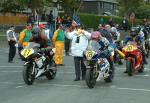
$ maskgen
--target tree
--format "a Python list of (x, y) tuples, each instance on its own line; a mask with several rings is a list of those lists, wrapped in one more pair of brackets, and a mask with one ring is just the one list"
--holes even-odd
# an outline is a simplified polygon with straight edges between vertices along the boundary
[(150, 5), (146, 5), (148, 4), (144, 5), (143, 5), (138, 8), (135, 12), (135, 13), (137, 17), (137, 18), (141, 19), (145, 18), (149, 18), (150, 20)]
[(29, 8), (30, 8), (32, 12), (39, 11), (42, 7), (43, 9), (45, 5), (50, 5), (48, 4), (52, 3), (52, 0), (1, 0), (0, 4), (2, 9), (1, 11), (5, 12), (12, 11), (16, 11), (20, 10), (18, 11), (23, 10)]
[[(34, 14), (36, 12), (41, 13), (40, 11), (46, 7), (52, 6), (52, 4), (54, 4), (53, 0), (1, 0), (0, 4), (2, 8), (2, 11), (6, 12), (11, 11), (17, 11), (24, 10), (28, 8), (31, 9), (31, 10)], [(78, 13), (79, 10), (82, 5), (83, 0), (57, 0), (57, 3), (62, 7), (65, 12), (66, 13), (72, 15), (74, 13)]]
[(23, 8), (18, 4), (18, 0), (1, 0), (0, 4), (1, 6), (1, 12), (2, 12), (6, 13), (4, 12), (14, 11), (14, 12), (19, 10), (23, 10)]
[(77, 14), (81, 6), (82, 6), (83, 0), (62, 0), (60, 1), (59, 2), (59, 3), (63, 8), (66, 13), (71, 15), (75, 13)]
[(126, 15), (130, 15), (130, 13), (135, 12), (136, 9), (144, 3), (144, 0), (129, 0), (131, 1), (127, 0), (117, 0), (118, 4), (119, 2), (119, 7), (120, 15), (123, 15), (121, 16)]

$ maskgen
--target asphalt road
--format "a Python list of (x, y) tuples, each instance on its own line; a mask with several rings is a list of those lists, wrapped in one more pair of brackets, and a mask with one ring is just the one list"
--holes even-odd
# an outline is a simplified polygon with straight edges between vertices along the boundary
[[(23, 62), (16, 55), (15, 59), (15, 63), (7, 63), (7, 59), (8, 55), (7, 48), (5, 53), (4, 49), (0, 49), (0, 103), (150, 103), (150, 63), (149, 64), (145, 66), (145, 70), (144, 73), (138, 74), (133, 75), (135, 76), (129, 77), (123, 73), (124, 69), (125, 69), (125, 65), (116, 65), (116, 71), (114, 81), (111, 83), (105, 83), (103, 80), (99, 82), (98, 81), (96, 85), (93, 89), (89, 89), (86, 85), (85, 81), (82, 80), (77, 82), (73, 81), (75, 76), (74, 74), (74, 70), (73, 59), (71, 56), (65, 56), (64, 58), (64, 62), (65, 66), (61, 67), (58, 67), (58, 71), (57, 75), (55, 79), (50, 81), (43, 77), (37, 79), (32, 86), (28, 86), (23, 82), (22, 75), (22, 68)], [(148, 62), (150, 62), (150, 58), (149, 60), (148, 58)]]

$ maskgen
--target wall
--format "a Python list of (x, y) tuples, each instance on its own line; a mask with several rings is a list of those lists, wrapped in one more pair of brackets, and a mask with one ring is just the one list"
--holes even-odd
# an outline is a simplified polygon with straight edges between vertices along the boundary
[(25, 24), (26, 24), (27, 20), (27, 17), (25, 16), (0, 16), (0, 24), (9, 24), (13, 25), (11, 24), (15, 25), (22, 24), (20, 25)]

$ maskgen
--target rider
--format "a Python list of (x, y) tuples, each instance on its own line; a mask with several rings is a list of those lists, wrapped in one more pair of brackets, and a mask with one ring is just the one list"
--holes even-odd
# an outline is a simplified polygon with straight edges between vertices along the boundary
[[(110, 43), (106, 38), (102, 36), (100, 32), (96, 31), (94, 32), (92, 32), (91, 36), (92, 34), (91, 38), (94, 39), (95, 39), (95, 36), (97, 41), (98, 41), (99, 45), (99, 50), (101, 54), (104, 53), (106, 57), (109, 62), (110, 66), (112, 70), (113, 73), (115, 68), (114, 69), (113, 59), (113, 55), (112, 57), (111, 53), (113, 50), (113, 49)], [(98, 76), (97, 81), (100, 79), (100, 74), (99, 77)]]
[(120, 34), (117, 30), (116, 27), (112, 27), (110, 33), (111, 31), (112, 37), (115, 43), (120, 41)]
[(145, 40), (144, 34), (145, 35), (141, 27), (139, 26), (137, 26), (137, 31), (138, 35), (142, 35), (140, 36)]
[[(130, 31), (130, 36), (127, 36), (125, 39), (124, 43), (126, 44), (130, 41), (134, 41), (138, 44), (137, 45), (141, 46), (139, 47), (142, 53), (143, 59), (144, 64), (148, 64), (147, 63), (145, 55), (144, 47), (143, 42), (144, 44), (143, 37), (142, 39), (141, 35), (138, 35), (137, 28), (133, 28), (133, 26)], [(127, 73), (127, 71), (123, 72), (126, 73)]]
[[(110, 32), (111, 32), (112, 38), (113, 38), (114, 45), (116, 46), (116, 48), (120, 50), (122, 49), (122, 46), (120, 44), (121, 44), (121, 41), (120, 41), (120, 33), (117, 31), (116, 27), (112, 27)], [(119, 64), (122, 64), (122, 62), (121, 59), (119, 60)], [(117, 57), (116, 54), (114, 55), (114, 58), (116, 60)], [(115, 52), (115, 53), (117, 53)], [(114, 62), (115, 62), (115, 61)]]
[[(50, 42), (47, 38), (41, 31), (39, 27), (35, 27), (37, 28), (33, 28), (32, 33), (32, 35), (30, 39), (30, 42), (34, 42), (40, 44), (40, 48), (42, 52), (43, 51), (50, 59), (51, 61), (53, 58), (53, 52), (51, 52), (52, 48), (52, 45), (49, 45), (53, 43), (50, 43)], [(39, 73), (35, 76), (37, 77), (43, 73), (44, 71), (44, 69), (40, 69), (38, 72)]]

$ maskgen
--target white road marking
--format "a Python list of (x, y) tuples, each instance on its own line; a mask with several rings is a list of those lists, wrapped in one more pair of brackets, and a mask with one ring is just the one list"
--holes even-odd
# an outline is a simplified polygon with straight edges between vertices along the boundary
[(62, 87), (78, 87), (87, 88), (86, 84), (85, 86), (83, 85), (73, 85), (61, 84), (50, 84), (46, 83), (48, 84), (39, 84), (42, 85), (48, 86), (46, 85), (50, 86), (49, 85)]
[[(150, 92), (150, 89), (136, 88), (127, 88), (117, 87), (116, 85), (112, 85), (108, 87), (102, 86), (99, 88), (109, 88), (113, 89), (122, 90), (137, 91)], [(44, 86), (49, 86), (49, 85), (53, 86), (66, 87), (72, 87), (85, 88), (89, 88), (85, 85), (86, 86), (82, 85), (76, 85), (62, 84), (50, 84), (46, 83), (44, 84), (39, 84), (35, 85), (35, 86), (39, 85)], [(14, 88), (22, 88), (26, 86), (24, 83), (10, 82), (0, 82), (0, 84), (12, 85), (13, 84), (21, 85), (22, 86), (18, 86)], [(32, 85), (33, 87), (34, 85), (35, 84)]]
[(24, 66), (22, 66), (0, 66), (0, 68), (20, 68)]
[(13, 85), (11, 84), (23, 85), (24, 83), (19, 82), (21, 83), (17, 82), (1, 82), (0, 80), (0, 84)]
[(150, 89), (142, 89), (130, 88), (116, 88), (114, 89), (122, 90), (126, 90), (135, 91), (139, 91), (150, 92)]
[(18, 87), (14, 87), (17, 88), (21, 88), (25, 86), (16, 86)]
[(21, 71), (16, 71), (12, 70), (8, 71), (4, 70), (6, 71), (0, 71), (0, 73), (14, 73), (17, 72), (15, 73), (19, 72), (23, 72)]

